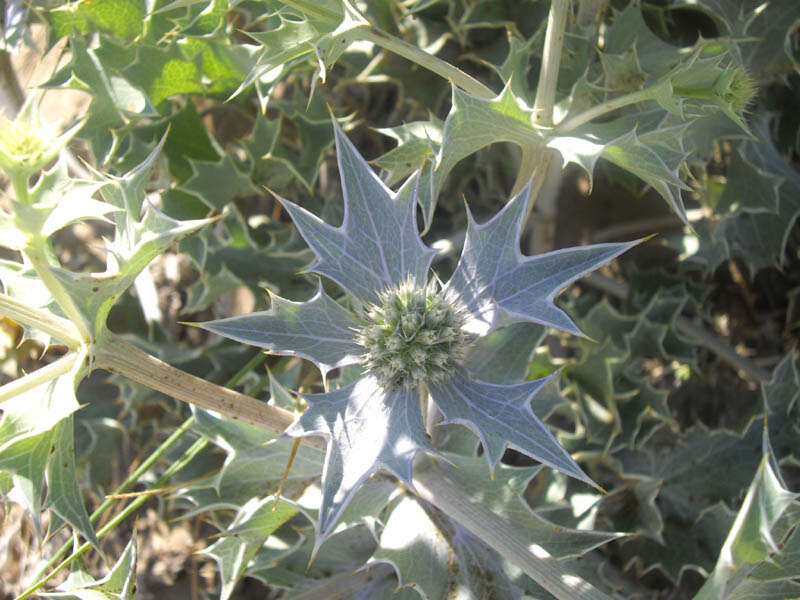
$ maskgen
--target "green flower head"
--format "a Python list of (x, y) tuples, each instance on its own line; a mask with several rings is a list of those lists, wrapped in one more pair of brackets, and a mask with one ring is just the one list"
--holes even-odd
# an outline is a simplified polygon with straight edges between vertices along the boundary
[(39, 115), (37, 94), (33, 94), (28, 99), (15, 120), (11, 121), (0, 114), (0, 167), (10, 175), (17, 175), (27, 177), (45, 168), (83, 125), (82, 121), (59, 136), (55, 126), (42, 122)]

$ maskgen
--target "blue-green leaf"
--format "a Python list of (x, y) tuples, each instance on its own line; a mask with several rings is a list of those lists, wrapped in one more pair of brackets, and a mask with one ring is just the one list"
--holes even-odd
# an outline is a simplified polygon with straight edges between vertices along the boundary
[(360, 325), (359, 321), (327, 295), (320, 285), (315, 296), (306, 302), (297, 303), (272, 295), (272, 306), (269, 310), (198, 324), (201, 328), (238, 341), (264, 348), (278, 354), (297, 355), (312, 361), (318, 366), (324, 377), (331, 369), (359, 362), (363, 349), (355, 340), (356, 330)]
[(460, 261), (447, 287), (458, 293), (468, 312), (469, 318), (466, 329), (482, 335), (501, 325), (516, 321), (529, 321), (560, 329), (578, 335), (583, 335), (569, 317), (552, 302), (567, 285), (616, 257), (638, 243), (601, 244), (569, 248), (531, 257), (524, 257), (519, 250), (520, 237), (530, 196), (530, 183), (491, 220), (481, 225), (476, 224), (470, 213), (466, 240)]
[(323, 495), (317, 526), (316, 549), (333, 529), (338, 519), (358, 488), (367, 477), (381, 468), (386, 469), (410, 486), (414, 456), (420, 451), (435, 452), (425, 435), (417, 390), (404, 388), (383, 389), (372, 376), (366, 376), (353, 384), (328, 393), (303, 396), (310, 406), (284, 433), (292, 437), (323, 435), (329, 439), (322, 477)]
[(377, 302), (381, 290), (411, 279), (425, 283), (434, 251), (425, 247), (418, 235), (415, 216), (416, 204), (413, 182), (408, 182), (397, 195), (387, 188), (373, 172), (338, 126), (334, 125), (339, 167), (345, 204), (343, 224), (337, 228), (330, 226), (308, 211), (285, 199), (281, 200), (301, 234), (315, 253), (317, 261), (312, 270), (332, 279), (363, 302)]
[(459, 423), (467, 425), (474, 429), (481, 440), (486, 457), (492, 470), (497, 466), (507, 445), (511, 445), (537, 460), (566, 474), (588, 483), (592, 483), (547, 428), (531, 411), (531, 399), (548, 380), (547, 378), (510, 385), (492, 384), (470, 379), (464, 371), (454, 375), (450, 381), (429, 384), (431, 397), (444, 415), (446, 423)]

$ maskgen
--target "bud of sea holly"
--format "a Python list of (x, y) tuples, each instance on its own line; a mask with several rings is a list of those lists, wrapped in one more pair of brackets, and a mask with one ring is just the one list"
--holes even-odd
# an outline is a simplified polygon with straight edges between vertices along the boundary
[(364, 357), (367, 368), (385, 388), (414, 387), (423, 382), (440, 382), (452, 376), (454, 368), (462, 359), (471, 338), (463, 329), (465, 318), (464, 310), (456, 298), (440, 290), (435, 282), (423, 287), (412, 281), (408, 281), (399, 286), (387, 289), (379, 295), (379, 303), (367, 311), (367, 323), (359, 332), (358, 340), (365, 350)]
[[(83, 126), (83, 121), (59, 137), (55, 127), (47, 125), (40, 120), (38, 109), (38, 96), (32, 94), (13, 122), (0, 115), (0, 167), (14, 179), (23, 180), (44, 168), (52, 161), (75, 133)], [(26, 198), (17, 198), (19, 202)]]

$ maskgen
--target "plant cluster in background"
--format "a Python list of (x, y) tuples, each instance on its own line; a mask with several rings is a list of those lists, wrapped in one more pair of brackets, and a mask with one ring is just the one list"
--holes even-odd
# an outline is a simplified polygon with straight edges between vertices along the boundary
[[(800, 319), (799, 157), (800, 5), (794, 0), (379, 0), (50, 0), (32, 3), (6, 2), (0, 68), (7, 118), (0, 128), (0, 165), (8, 178), (0, 212), (2, 349), (0, 492), (15, 536), (0, 535), (1, 595), (73, 598), (159, 598), (165, 552), (154, 533), (186, 527), (194, 542), (171, 570), (175, 592), (198, 598), (499, 599), (800, 597), (798, 471), (797, 343)], [(46, 81), (23, 93), (13, 72), (15, 54), (38, 45), (36, 52), (62, 56)], [(40, 98), (75, 90), (89, 98), (85, 114), (59, 126), (40, 114)]]

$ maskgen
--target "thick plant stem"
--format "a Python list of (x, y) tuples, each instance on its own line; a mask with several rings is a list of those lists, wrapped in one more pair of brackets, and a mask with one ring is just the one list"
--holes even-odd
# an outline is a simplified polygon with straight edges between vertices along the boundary
[(474, 490), (467, 490), (451, 480), (443, 470), (437, 467), (433, 459), (428, 459), (415, 470), (413, 481), (415, 489), (419, 496), (434, 505), (496, 550), (505, 558), (520, 568), (535, 581), (560, 600), (610, 600), (608, 596), (581, 579), (566, 572), (557, 559), (542, 548), (523, 538), (512, 523), (495, 514), (475, 498), (480, 498), (480, 485), (477, 481)]
[(42, 244), (34, 244), (25, 249), (23, 253), (34, 268), (42, 282), (77, 330), (80, 338), (85, 342), (91, 341), (91, 335), (85, 319), (75, 305), (72, 299), (62, 285), (52, 273), (46, 257), (46, 252)]
[(569, 8), (569, 0), (552, 0), (545, 37), (542, 66), (540, 71), (534, 107), (533, 119), (536, 124), (548, 127), (552, 125), (553, 113), (561, 53), (563, 44), (567, 15)]
[(403, 57), (443, 77), (470, 94), (487, 99), (493, 99), (496, 95), (491, 89), (458, 68), (400, 39), (385, 33), (372, 26), (367, 26), (359, 30), (359, 36), (363, 39)]
[(31, 306), (4, 294), (0, 294), (0, 315), (8, 318), (18, 323), (38, 330), (47, 334), (73, 349), (77, 348), (82, 343), (80, 333), (72, 322), (54, 315), (46, 311)]
[[(179, 400), (186, 402), (207, 410), (215, 411), (228, 418), (264, 428), (275, 433), (281, 433), (294, 421), (295, 415), (289, 411), (265, 403), (240, 393), (219, 386), (184, 372), (165, 363), (134, 346), (117, 336), (111, 334), (97, 346), (95, 353), (95, 366), (127, 377)], [(324, 445), (319, 437), (302, 438), (303, 443), (324, 450)]]

